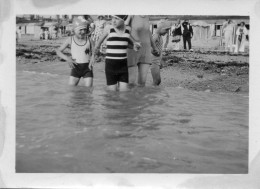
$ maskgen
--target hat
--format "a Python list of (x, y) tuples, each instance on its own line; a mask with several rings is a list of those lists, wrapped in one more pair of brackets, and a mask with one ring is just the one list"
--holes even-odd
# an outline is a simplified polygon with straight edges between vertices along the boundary
[(78, 29), (83, 29), (88, 28), (89, 24), (90, 23), (86, 20), (85, 20), (83, 16), (77, 16), (79, 17), (75, 17), (73, 20), (73, 27), (74, 31), (76, 29), (80, 30)]
[(112, 17), (115, 17), (120, 19), (124, 21), (127, 19), (128, 15), (112, 15)]
[(157, 26), (158, 31), (159, 30), (164, 29), (171, 29), (172, 23), (169, 21), (162, 21), (164, 22), (159, 22)]

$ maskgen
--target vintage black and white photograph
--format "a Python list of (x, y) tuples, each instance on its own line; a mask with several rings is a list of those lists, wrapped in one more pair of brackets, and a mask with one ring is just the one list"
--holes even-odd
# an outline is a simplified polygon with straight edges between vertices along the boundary
[(91, 15), (61, 14), (57, 15), (27, 14), (16, 14), (16, 94), (15, 169), (16, 173), (159, 173), (216, 174), (247, 174), (249, 169), (248, 165), (249, 153), (249, 71), (250, 17), (238, 15)]

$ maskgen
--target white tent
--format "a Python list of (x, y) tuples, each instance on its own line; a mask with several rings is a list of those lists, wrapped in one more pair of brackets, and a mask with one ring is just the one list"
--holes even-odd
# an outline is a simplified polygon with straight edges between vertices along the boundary
[(195, 21), (192, 23), (191, 24), (193, 28), (193, 40), (206, 40), (210, 38), (211, 37), (210, 32), (210, 25), (207, 23), (203, 21), (199, 20), (197, 21)]

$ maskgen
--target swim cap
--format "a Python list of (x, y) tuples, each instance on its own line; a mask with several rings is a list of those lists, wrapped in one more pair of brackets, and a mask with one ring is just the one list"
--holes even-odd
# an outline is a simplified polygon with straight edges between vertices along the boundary
[(73, 20), (73, 30), (78, 29), (76, 30), (88, 28), (89, 24), (90, 23), (86, 20), (85, 20), (83, 16), (77, 16), (79, 17), (75, 17)]
[(115, 17), (120, 19), (124, 21), (127, 19), (128, 15), (112, 15), (112, 17)]

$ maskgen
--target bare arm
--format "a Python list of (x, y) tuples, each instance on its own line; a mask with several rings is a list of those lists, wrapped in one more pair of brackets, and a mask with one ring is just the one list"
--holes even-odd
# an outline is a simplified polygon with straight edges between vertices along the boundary
[(71, 58), (63, 53), (63, 52), (66, 48), (70, 46), (71, 42), (71, 39), (69, 38), (67, 39), (66, 40), (57, 50), (56, 48), (56, 54), (62, 59), (66, 61), (70, 60)]
[(125, 21), (125, 25), (127, 26), (131, 26), (131, 22), (133, 15), (128, 15), (127, 19)]
[(141, 42), (136, 41), (132, 36), (131, 34), (129, 38), (129, 43), (128, 48), (135, 49), (133, 50), (138, 51), (141, 47)]
[(94, 41), (93, 42), (92, 38), (90, 38), (90, 43), (92, 48), (91, 51), (92, 49), (91, 56), (89, 65), (89, 69), (92, 70), (93, 66), (95, 62), (94, 63), (95, 59), (95, 54)]
[(74, 68), (74, 65), (72, 64), (77, 64), (71, 57), (64, 54), (63, 51), (68, 47), (71, 45), (71, 38), (68, 38), (57, 50), (56, 48), (56, 53), (59, 57), (67, 62), (71, 68)]
[[(92, 54), (89, 66), (90, 69), (92, 69), (92, 67), (93, 67), (95, 63), (95, 59), (96, 55), (99, 51), (100, 46), (104, 40), (105, 40), (108, 35), (109, 34), (107, 30), (106, 31), (105, 29), (103, 34), (99, 39), (95, 45), (95, 46), (92, 50)], [(93, 44), (94, 46), (94, 41)]]
[(169, 31), (166, 35), (166, 40), (164, 45), (164, 49), (166, 49), (168, 45), (169, 41)]

